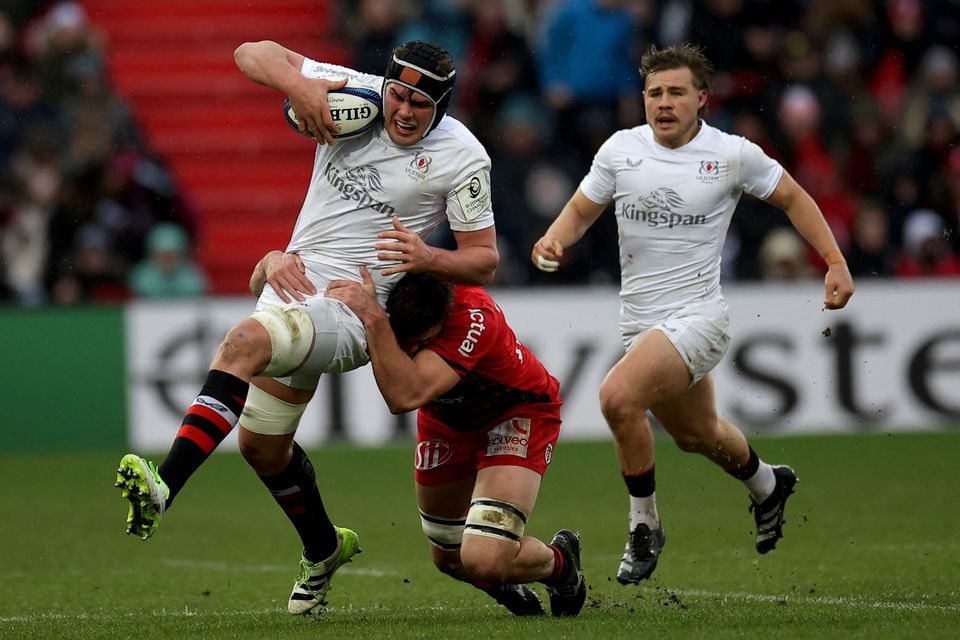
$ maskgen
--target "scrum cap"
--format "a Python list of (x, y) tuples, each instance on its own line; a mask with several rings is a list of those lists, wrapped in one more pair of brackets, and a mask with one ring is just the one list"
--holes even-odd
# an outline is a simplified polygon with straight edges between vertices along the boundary
[(434, 108), (433, 116), (430, 125), (426, 130), (424, 137), (437, 126), (448, 108), (455, 79), (456, 72), (452, 56), (443, 46), (432, 42), (418, 40), (406, 43), (394, 50), (385, 73), (384, 94), (388, 83), (396, 83), (422, 94), (430, 100)]

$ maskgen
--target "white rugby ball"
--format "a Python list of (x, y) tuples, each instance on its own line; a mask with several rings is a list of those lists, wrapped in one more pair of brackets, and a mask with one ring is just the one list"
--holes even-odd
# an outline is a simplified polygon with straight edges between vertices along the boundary
[[(333, 119), (339, 132), (332, 136), (338, 140), (353, 138), (367, 132), (375, 126), (380, 116), (382, 108), (382, 101), (379, 93), (367, 87), (353, 85), (348, 81), (347, 85), (340, 89), (336, 89), (328, 91), (328, 103)], [(289, 98), (284, 98), (284, 113), (287, 123), (295, 130), (299, 132), (299, 120), (290, 103)], [(314, 139), (314, 137), (309, 131), (304, 134)]]

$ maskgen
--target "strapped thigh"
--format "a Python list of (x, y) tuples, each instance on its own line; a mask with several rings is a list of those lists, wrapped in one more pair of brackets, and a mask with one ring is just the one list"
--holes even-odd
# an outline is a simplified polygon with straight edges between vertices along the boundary
[(528, 514), (518, 506), (510, 503), (489, 498), (480, 497), (473, 500), (467, 516), (464, 534), (478, 535), (496, 538), (519, 545), (525, 526)]

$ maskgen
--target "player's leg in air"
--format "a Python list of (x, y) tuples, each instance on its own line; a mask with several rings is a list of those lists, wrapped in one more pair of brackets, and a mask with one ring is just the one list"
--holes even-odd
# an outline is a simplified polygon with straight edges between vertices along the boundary
[(128, 501), (127, 533), (139, 536), (145, 540), (154, 534), (164, 513), (191, 476), (235, 426), (244, 408), (250, 381), (254, 375), (268, 367), (272, 353), (270, 337), (263, 325), (251, 317), (243, 320), (230, 330), (218, 349), (205, 382), (195, 400), (188, 409), (167, 456), (158, 468), (151, 462), (133, 453), (123, 456), (119, 465), (116, 485)]
[(738, 428), (716, 413), (712, 377), (708, 374), (687, 393), (653, 408), (653, 413), (682, 450), (702, 454), (723, 468), (728, 474), (741, 481), (748, 490), (750, 498), (749, 511), (753, 513), (755, 524), (755, 545), (758, 552), (764, 554), (774, 549), (777, 542), (783, 535), (782, 530), (786, 501), (793, 492), (798, 479), (793, 469), (786, 465), (773, 466), (761, 460)]
[[(366, 363), (362, 325), (337, 303), (324, 298), (311, 298), (305, 305), (284, 307), (265, 306), (230, 330), (215, 356), (208, 379), (196, 401), (190, 408), (167, 456), (159, 467), (133, 453), (121, 459), (117, 485), (130, 503), (127, 530), (145, 539), (154, 534), (161, 517), (187, 481), (240, 420), (240, 449), (296, 528), (305, 547), (288, 609), (293, 613), (305, 613), (324, 603), (333, 572), (360, 551), (355, 532), (332, 525), (322, 505), (311, 461), (293, 439), (298, 423), (322, 372), (348, 370)], [(261, 375), (253, 386), (249, 383), (255, 374)], [(277, 381), (267, 376), (285, 376)]]

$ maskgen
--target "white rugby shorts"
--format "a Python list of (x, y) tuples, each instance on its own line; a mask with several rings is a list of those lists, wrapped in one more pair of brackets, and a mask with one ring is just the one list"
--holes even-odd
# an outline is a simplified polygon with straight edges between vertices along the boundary
[[(303, 303), (293, 303), (289, 306), (299, 306), (307, 312), (314, 325), (314, 345), (304, 365), (291, 375), (276, 379), (283, 384), (292, 388), (309, 390), (316, 389), (321, 374), (346, 372), (366, 365), (369, 361), (364, 327), (359, 318), (344, 304), (338, 300), (319, 294), (308, 298)], [(268, 284), (258, 302), (257, 310), (268, 304), (285, 305)]]
[(685, 363), (691, 375), (691, 387), (696, 384), (721, 361), (729, 346), (730, 340), (729, 330), (730, 324), (729, 306), (721, 296), (713, 299), (688, 306), (674, 313), (664, 320), (651, 326), (644, 326), (637, 322), (622, 318), (620, 324), (624, 347), (628, 351), (643, 332), (649, 329), (659, 329), (671, 342)]

